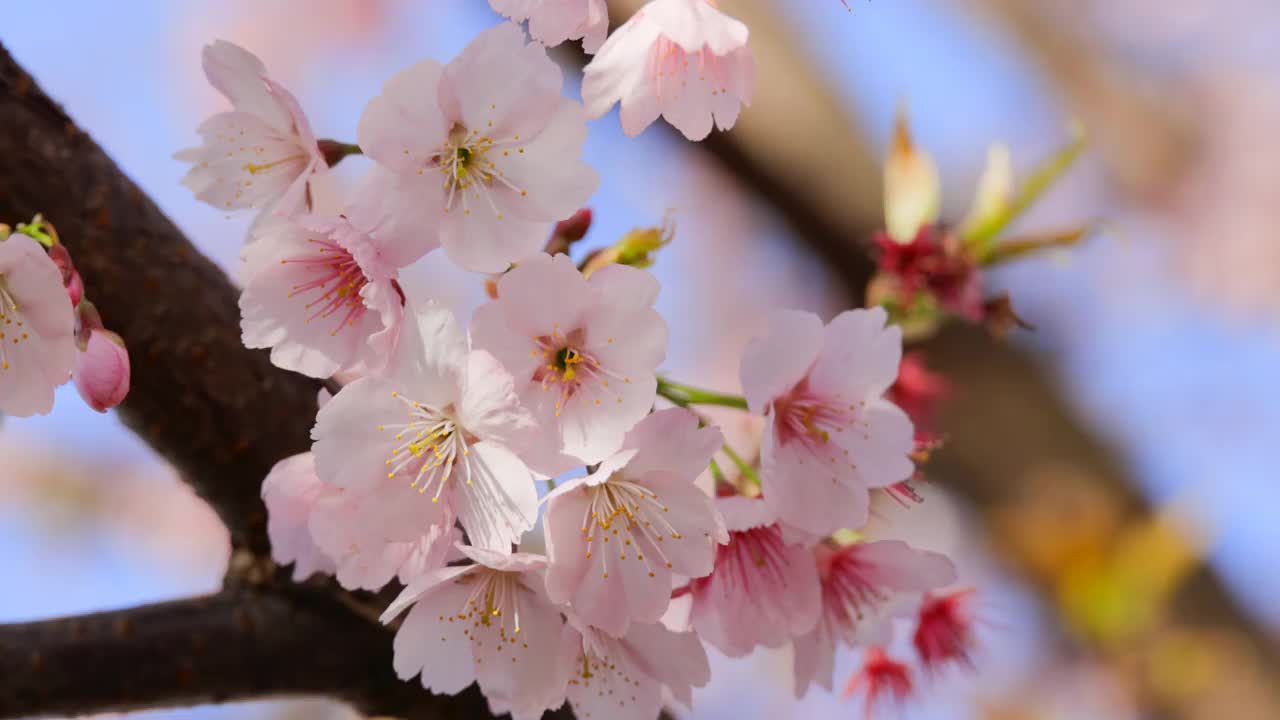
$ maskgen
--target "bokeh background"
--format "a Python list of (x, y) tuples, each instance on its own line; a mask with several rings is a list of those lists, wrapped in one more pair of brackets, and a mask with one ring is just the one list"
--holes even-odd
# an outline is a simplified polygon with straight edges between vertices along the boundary
[[(1077, 168), (1017, 226), (1030, 231), (1104, 220), (1084, 247), (1012, 266), (992, 278), (1035, 327), (1002, 347), (976, 332), (948, 332), (925, 352), (957, 385), (942, 424), (954, 445), (938, 455), (920, 508), (881, 510), (883, 531), (956, 556), (965, 585), (977, 588), (980, 646), (972, 668), (923, 679), (920, 696), (895, 713), (907, 718), (1279, 718), (1280, 530), (1275, 450), (1280, 439), (1280, 244), (1274, 237), (1280, 214), (1280, 6), (1266, 0), (1078, 0), (850, 0), (851, 13), (835, 0), (721, 0), (721, 7), (750, 21), (762, 73), (760, 96), (732, 137), (791, 169), (788, 190), (853, 227), (873, 221), (880, 201), (878, 167), (898, 104), (909, 105), (917, 138), (939, 161), (949, 217), (963, 216), (991, 140), (1007, 141), (1022, 172), (1065, 140), (1072, 120), (1088, 127), (1092, 147)], [(361, 108), (391, 73), (423, 57), (450, 58), (480, 29), (499, 21), (483, 0), (227, 0), (219, 3), (22, 1), (0, 3), (0, 41), (206, 253), (232, 273), (248, 220), (198, 204), (178, 182), (184, 170), (170, 155), (197, 141), (195, 126), (225, 102), (203, 81), (200, 46), (221, 37), (250, 48), (299, 97), (320, 136), (352, 141)], [(3, 422), (0, 450), (0, 623), (112, 608), (215, 590), (227, 561), (227, 538), (213, 514), (113, 417), (95, 415), (66, 387), (50, 417)], [(585, 157), (603, 176), (588, 245), (605, 245), (632, 227), (658, 225), (669, 212), (679, 231), (654, 270), (665, 284), (658, 306), (671, 325), (670, 375), (735, 392), (738, 353), (771, 307), (800, 307), (829, 316), (849, 303), (840, 274), (759, 190), (711, 154), (656, 126), (637, 139), (624, 138), (612, 114), (591, 125)], [(691, 718), (849, 718), (861, 704), (818, 692), (792, 700), (786, 650), (734, 661), (714, 657), (714, 682), (697, 693)], [(445, 299), (463, 316), (483, 300), (482, 283), (431, 257), (413, 272), (409, 293)], [(147, 713), (156, 718), (346, 717), (346, 710), (311, 700)], [(749, 446), (753, 427), (724, 415), (730, 436)], [(856, 652), (837, 663), (837, 685), (857, 668)], [(349, 181), (365, 167), (359, 158), (342, 163), (337, 176)], [(575, 70), (568, 60), (566, 94), (577, 94)], [(821, 238), (851, 248), (866, 236)]]

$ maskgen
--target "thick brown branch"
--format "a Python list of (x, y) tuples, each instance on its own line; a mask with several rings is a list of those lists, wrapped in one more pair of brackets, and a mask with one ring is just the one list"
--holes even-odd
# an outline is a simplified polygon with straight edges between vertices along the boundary
[(490, 717), (485, 701), (474, 687), (456, 697), (433, 696), (416, 684), (399, 681), (392, 670), (390, 632), (351, 611), (326, 590), (296, 587), (285, 590), (229, 589), (218, 595), (70, 618), (0, 626), (0, 719), (39, 715), (134, 710), (152, 707), (217, 703), (256, 698), (313, 695), (334, 697), (370, 714), (437, 720), (458, 720)]
[(237, 546), (266, 553), (265, 514), (257, 488), (275, 461), (309, 448), (309, 428), (315, 412), (317, 383), (273, 368), (264, 353), (245, 350), (240, 341), (237, 292), (223, 272), (194, 248), (166, 216), (64, 112), (0, 46), (0, 220), (12, 223), (42, 213), (55, 224), (83, 276), (87, 296), (97, 305), (109, 327), (127, 340), (133, 372), (132, 391), (119, 411), (123, 421), (177, 468), (183, 478), (218, 511)]

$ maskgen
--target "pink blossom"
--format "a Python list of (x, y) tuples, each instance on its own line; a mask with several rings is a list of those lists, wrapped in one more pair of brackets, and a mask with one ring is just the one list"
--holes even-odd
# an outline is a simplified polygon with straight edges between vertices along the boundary
[(918, 605), (921, 594), (951, 584), (956, 578), (954, 566), (945, 556), (932, 552), (917, 550), (900, 541), (857, 542), (836, 550), (822, 543), (814, 548), (822, 586), (822, 612), (820, 620), (812, 631), (795, 639), (795, 693), (801, 697), (814, 681), (829, 692), (832, 688), (834, 656), (837, 645), (886, 645), (891, 639), (893, 616), (911, 612), (908, 606), (912, 600)]
[(103, 412), (120, 404), (128, 393), (130, 386), (130, 360), (123, 340), (115, 333), (101, 329), (93, 329), (90, 334), (85, 350), (77, 354), (73, 377), (77, 389), (83, 400), (96, 411)]
[(294, 564), (293, 579), (299, 582), (316, 573), (333, 574), (336, 567), (335, 563), (313, 540), (308, 526), (314, 506), (322, 498), (337, 491), (320, 481), (316, 474), (314, 456), (310, 453), (303, 453), (279, 461), (272, 469), (263, 482), (261, 493), (268, 512), (267, 530), (273, 559), (280, 565)]
[(516, 720), (535, 719), (564, 701), (568, 679), (563, 658), (566, 643), (560, 611), (544, 596), (543, 581), (544, 557), (523, 553), (505, 554), (468, 546), (458, 547), (474, 564), (445, 567), (432, 571), (410, 584), (382, 615), (384, 624), (410, 609), (394, 640), (394, 667), (399, 678), (407, 680), (420, 673), (422, 686), (438, 694), (455, 694), (477, 681), (495, 713), (510, 711)]
[(887, 392), (887, 397), (907, 414), (915, 428), (915, 438), (917, 449), (933, 446), (941, 442), (941, 436), (934, 430), (939, 403), (951, 392), (951, 385), (944, 376), (927, 368), (923, 352), (916, 351), (904, 355), (901, 361), (898, 377), (894, 384)]
[(762, 500), (739, 497), (718, 498), (717, 502), (730, 536), (729, 543), (717, 548), (714, 570), (709, 577), (695, 579), (689, 584), (692, 597), (691, 624), (701, 638), (731, 658), (746, 655), (757, 646), (780, 647), (794, 637), (809, 632), (817, 623), (821, 609), (819, 577), (812, 553), (802, 545), (789, 543), (772, 509)]
[(416, 539), (405, 541), (391, 539), (377, 528), (378, 517), (368, 515), (379, 512), (380, 504), (366, 495), (325, 485), (331, 490), (316, 501), (309, 522), (309, 528), (316, 545), (333, 560), (336, 566), (334, 572), (340, 584), (349, 589), (379, 590), (395, 577), (406, 585), (428, 572), (444, 566), (449, 552), (462, 537), (447, 514), (440, 522), (429, 527)]
[(456, 515), (473, 544), (505, 550), (536, 522), (537, 502), (533, 476), (517, 454), (533, 427), (532, 418), (519, 403), (510, 377), (487, 352), (468, 352), (467, 341), (452, 314), (433, 303), (415, 311), (405, 326), (395, 359), (385, 374), (366, 376), (344, 387), (319, 413), (313, 435), (320, 478), (360, 497), (360, 510), (353, 519), (366, 534), (366, 544), (418, 540), (432, 527), (448, 527)]
[(16, 233), (0, 241), (0, 414), (23, 417), (48, 413), (53, 407), (54, 389), (69, 379), (76, 361), (75, 316), (59, 269), (48, 256), (40, 243), (26, 235)]
[(397, 268), (386, 260), (376, 242), (354, 228), (342, 217), (306, 216), (263, 225), (255, 235), (261, 240), (246, 247), (244, 254), (248, 282), (240, 300), (243, 340), (249, 348), (270, 348), (272, 362), (279, 367), (315, 377), (328, 377), (341, 370), (367, 371), (380, 368), (396, 346), (403, 318), (403, 298), (396, 286)]
[(936, 670), (948, 662), (957, 662), (967, 666), (972, 666), (971, 654), (976, 642), (974, 631), (974, 616), (971, 604), (973, 595), (973, 590), (962, 590), (940, 595), (927, 594), (919, 611), (916, 628), (912, 640), (923, 664), (930, 670)]
[(203, 67), (209, 82), (231, 101), (234, 110), (213, 115), (199, 127), (203, 145), (175, 153), (175, 159), (194, 164), (181, 182), (195, 193), (197, 198), (220, 209), (240, 209), (273, 205), (277, 215), (291, 216), (305, 209), (308, 182), (313, 175), (328, 168), (307, 120), (294, 96), (267, 75), (265, 67), (257, 57), (237, 45), (224, 41), (218, 41), (203, 50)]
[(584, 621), (614, 636), (625, 635), (631, 623), (657, 623), (669, 606), (673, 574), (699, 578), (711, 573), (717, 544), (727, 542), (729, 537), (711, 498), (693, 484), (724, 440), (718, 428), (699, 428), (697, 418), (684, 409), (669, 409), (650, 414), (626, 435), (621, 451), (602, 462), (594, 474), (564, 483), (551, 494), (544, 523), (549, 561), (547, 584), (549, 598), (560, 604), (570, 603)]
[(589, 117), (602, 117), (616, 102), (621, 104), (621, 124), (627, 135), (636, 136), (661, 115), (691, 141), (705, 139), (714, 125), (725, 131), (734, 126), (742, 105), (749, 104), (755, 81), (755, 60), (747, 45), (748, 27), (721, 12), (706, 0), (652, 0), (612, 34), (585, 69), (582, 94)]
[(594, 171), (579, 159), (586, 136), (585, 116), (579, 103), (561, 97), (562, 72), (539, 45), (526, 43), (521, 29), (509, 22), (482, 32), (446, 67), (427, 59), (393, 76), (364, 110), (357, 133), (362, 150), (377, 163), (356, 192), (349, 214), (355, 223), (386, 244), (396, 265), (405, 265), (442, 244), (454, 263), (474, 272), (497, 272), (539, 250), (555, 222), (572, 216), (593, 193), (599, 181)]
[(768, 318), (766, 335), (753, 341), (745, 351), (741, 366), (742, 384), (751, 410), (765, 415), (767, 423), (762, 442), (762, 490), (765, 499), (787, 524), (822, 536), (837, 529), (862, 527), (868, 515), (869, 489), (891, 486), (912, 476), (913, 427), (906, 414), (882, 397), (896, 379), (901, 355), (901, 330), (896, 326), (885, 328), (886, 314), (882, 308), (841, 312), (825, 329), (816, 315), (797, 311), (778, 311)]
[(568, 642), (562, 657), (569, 665), (567, 696), (575, 715), (580, 718), (606, 718), (620, 720), (653, 720), (658, 717), (663, 705), (663, 687), (667, 688), (676, 699), (688, 707), (691, 703), (692, 688), (705, 686), (710, 681), (710, 668), (704, 648), (694, 632), (675, 632), (660, 624), (634, 624), (626, 635), (614, 636), (591, 626), (570, 611), (565, 629)]
[(490, 6), (497, 12), (517, 22), (528, 20), (529, 34), (537, 41), (549, 47), (558, 45), (569, 40), (581, 39), (583, 48), (588, 53), (595, 53), (604, 41), (608, 30), (608, 11), (606, 0), (489, 0)]
[[(526, 260), (499, 280), (498, 299), (477, 309), (470, 329), (475, 346), (490, 351), (516, 379), (517, 392), (546, 429), (559, 430), (557, 449), (585, 464), (597, 463), (620, 449), (625, 433), (649, 413), (656, 395), (656, 369), (666, 356), (667, 328), (652, 306), (660, 286), (646, 271), (619, 265), (609, 265), (584, 278), (567, 256), (538, 254)], [(554, 475), (568, 468), (563, 466), (545, 471)]]
[(877, 703), (885, 699), (891, 699), (899, 705), (915, 691), (910, 669), (904, 664), (887, 656), (881, 647), (872, 647), (866, 651), (863, 668), (851, 678), (843, 693), (846, 698), (865, 688), (866, 695), (864, 716), (869, 720)]

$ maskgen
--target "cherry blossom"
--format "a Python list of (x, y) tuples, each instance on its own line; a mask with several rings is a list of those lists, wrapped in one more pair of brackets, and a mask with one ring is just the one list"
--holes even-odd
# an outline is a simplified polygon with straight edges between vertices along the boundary
[(760, 500), (738, 496), (718, 499), (717, 504), (730, 535), (729, 544), (718, 547), (713, 571), (708, 577), (691, 580), (692, 605), (690, 621), (700, 638), (730, 657), (744, 656), (757, 646), (780, 647), (793, 637), (809, 632), (818, 621), (821, 609), (821, 589), (813, 554), (802, 545), (790, 543), (770, 506)]
[(486, 351), (469, 352), (466, 339), (451, 313), (433, 303), (416, 310), (406, 323), (396, 356), (385, 374), (366, 376), (344, 387), (319, 413), (313, 435), (318, 470), (322, 480), (361, 497), (352, 522), (362, 529), (368, 544), (419, 540), (430, 527), (447, 527), (456, 516), (473, 544), (506, 551), (536, 521), (537, 501), (532, 473), (517, 454), (534, 425), (531, 417), (518, 401), (511, 378)]
[(762, 441), (762, 490), (765, 499), (785, 523), (821, 536), (840, 528), (860, 528), (868, 516), (869, 489), (889, 487), (912, 476), (914, 469), (909, 456), (913, 448), (913, 426), (905, 414), (882, 396), (897, 378), (901, 352), (901, 330), (896, 326), (885, 328), (886, 314), (882, 308), (841, 312), (825, 329), (816, 315), (797, 311), (777, 311), (768, 318), (765, 336), (753, 340), (744, 353), (741, 370), (743, 388), (752, 412), (765, 413), (767, 424)]
[(351, 589), (379, 590), (395, 577), (407, 584), (433, 570), (444, 566), (451, 550), (461, 537), (450, 516), (446, 515), (438, 523), (431, 526), (417, 539), (406, 541), (393, 540), (376, 530), (377, 517), (368, 517), (367, 512), (378, 509), (378, 504), (369, 502), (368, 496), (331, 487), (313, 506), (308, 525), (313, 541), (335, 564), (334, 573), (342, 586)]
[(385, 624), (408, 609), (408, 613), (394, 640), (394, 667), (398, 677), (407, 680), (420, 673), (423, 687), (440, 694), (456, 694), (477, 681), (495, 714), (510, 711), (516, 720), (535, 720), (546, 710), (558, 707), (564, 700), (568, 680), (566, 663), (558, 660), (565, 655), (564, 622), (558, 608), (545, 597), (543, 574), (546, 562), (544, 557), (525, 553), (506, 554), (468, 546), (458, 548), (473, 564), (445, 567), (429, 572), (409, 585), (381, 616)]
[(927, 594), (918, 612), (917, 625), (912, 641), (925, 667), (934, 672), (949, 661), (971, 666), (971, 653), (976, 642), (973, 629), (974, 617), (971, 605), (973, 590), (963, 590), (939, 595)]
[(393, 262), (403, 266), (442, 244), (451, 261), (470, 271), (497, 272), (539, 250), (555, 222), (572, 216), (594, 192), (599, 177), (579, 159), (586, 136), (585, 116), (579, 103), (561, 97), (562, 73), (540, 45), (527, 44), (520, 28), (506, 23), (482, 32), (447, 66), (426, 59), (393, 76), (365, 109), (358, 128), (359, 145), (377, 163), (356, 192), (349, 213), (354, 222), (384, 243)]
[(887, 397), (907, 414), (915, 427), (915, 440), (917, 448), (933, 446), (941, 441), (941, 436), (936, 430), (938, 405), (951, 391), (951, 385), (944, 376), (929, 369), (922, 351), (905, 353), (901, 362), (897, 379), (887, 393)]
[(75, 316), (59, 269), (46, 253), (43, 245), (27, 235), (15, 233), (0, 241), (0, 414), (22, 417), (48, 413), (53, 407), (54, 389), (68, 380), (76, 363)]
[(203, 67), (209, 82), (231, 102), (234, 110), (213, 115), (198, 128), (204, 144), (175, 153), (175, 159), (194, 164), (182, 181), (201, 200), (220, 209), (241, 209), (274, 206), (276, 215), (291, 216), (306, 209), (307, 185), (311, 177), (328, 169), (309, 122), (292, 94), (267, 75), (265, 67), (257, 57), (233, 43), (218, 41), (203, 49)]
[(130, 365), (128, 353), (122, 339), (111, 331), (96, 329), (91, 331), (85, 350), (77, 354), (73, 377), (75, 385), (84, 402), (99, 413), (120, 405), (128, 393), (130, 386)]
[(608, 30), (608, 9), (606, 0), (489, 0), (490, 6), (497, 12), (517, 22), (528, 20), (529, 34), (537, 41), (549, 47), (558, 45), (568, 40), (581, 39), (583, 48), (588, 53), (595, 53), (604, 41)]
[(691, 141), (703, 140), (715, 126), (724, 131), (734, 126), (742, 105), (749, 104), (755, 81), (755, 62), (747, 43), (749, 29), (742, 23), (726, 15), (706, 0), (652, 0), (609, 36), (592, 61), (585, 67), (582, 94), (589, 117), (602, 117), (616, 102), (621, 104), (620, 118), (625, 133), (635, 137), (661, 115)]
[(877, 703), (885, 699), (890, 699), (899, 704), (906, 700), (914, 690), (911, 672), (908, 666), (890, 657), (879, 647), (872, 647), (866, 651), (863, 667), (851, 678), (844, 691), (844, 696), (849, 697), (861, 690), (865, 689), (866, 697), (864, 715), (868, 720), (873, 717), (872, 712)]
[(660, 624), (633, 624), (626, 635), (615, 636), (592, 627), (570, 611), (565, 630), (568, 640), (567, 653), (561, 655), (570, 665), (567, 697), (576, 716), (584, 720), (606, 718), (614, 720), (654, 720), (662, 710), (664, 686), (679, 701), (688, 707), (692, 702), (692, 687), (702, 687), (710, 681), (710, 668), (704, 648), (694, 632), (676, 632)]
[(712, 572), (716, 545), (729, 539), (712, 499), (693, 484), (724, 440), (718, 428), (699, 428), (697, 418), (682, 408), (651, 413), (626, 435), (622, 450), (604, 461), (592, 475), (566, 482), (551, 494), (544, 523), (549, 561), (547, 584), (549, 598), (558, 603), (570, 603), (584, 621), (614, 636), (625, 635), (631, 623), (658, 622), (669, 606), (673, 574), (699, 578)]
[(299, 582), (316, 573), (333, 574), (337, 565), (314, 541), (310, 532), (309, 524), (314, 506), (321, 498), (337, 491), (317, 478), (314, 455), (308, 452), (286, 458), (276, 463), (263, 482), (261, 493), (268, 511), (267, 529), (273, 559), (280, 565), (294, 564), (293, 579)]
[(821, 543), (814, 548), (822, 587), (822, 615), (814, 630), (794, 640), (795, 695), (802, 696), (814, 681), (829, 692), (832, 688), (834, 657), (837, 644), (849, 646), (887, 644), (891, 638), (893, 616), (911, 613), (908, 603), (912, 601), (918, 606), (921, 594), (952, 583), (956, 577), (954, 566), (944, 555), (915, 549), (900, 541), (887, 540), (851, 544), (837, 550)]
[(310, 215), (263, 225), (256, 233), (261, 240), (245, 247), (245, 274), (249, 279), (240, 301), (244, 345), (253, 348), (270, 348), (272, 362), (280, 367), (314, 377), (329, 377), (341, 369), (370, 370), (380, 368), (396, 346), (403, 318), (403, 298), (396, 284), (397, 268), (386, 260), (379, 245), (368, 236), (353, 228), (345, 218)]
[[(646, 271), (620, 265), (609, 265), (584, 278), (567, 256), (538, 254), (530, 258), (505, 275), (498, 284), (498, 299), (478, 308), (473, 318), (471, 332), (476, 347), (490, 351), (515, 378), (517, 393), (540, 421), (544, 431), (559, 431), (559, 441), (555, 444), (565, 455), (587, 464), (599, 462), (620, 449), (624, 435), (649, 412), (656, 395), (656, 367), (665, 359), (667, 338), (666, 322), (651, 308), (659, 290), (658, 282)], [(557, 474), (569, 468), (565, 464), (546, 460), (546, 474)]]

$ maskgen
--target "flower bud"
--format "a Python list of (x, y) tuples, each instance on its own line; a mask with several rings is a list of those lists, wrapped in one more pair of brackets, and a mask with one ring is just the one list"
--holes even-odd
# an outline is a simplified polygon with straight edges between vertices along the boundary
[(568, 253), (571, 246), (582, 239), (589, 230), (593, 220), (593, 214), (590, 208), (581, 208), (568, 218), (557, 223), (554, 228), (545, 250), (549, 254)]
[(47, 249), (48, 255), (61, 272), (63, 283), (67, 290), (73, 307), (78, 306), (83, 297), (83, 283), (75, 267), (69, 251), (63, 244), (57, 244)]
[(884, 185), (885, 223), (888, 234), (894, 241), (904, 244), (911, 243), (921, 228), (938, 221), (941, 205), (941, 192), (939, 175), (933, 160), (928, 154), (916, 146), (912, 138), (905, 111), (900, 109), (897, 118), (894, 133), (884, 171)]
[(83, 282), (78, 272), (73, 271), (70, 278), (66, 281), (65, 286), (73, 307), (80, 305), (84, 294)]
[(121, 404), (128, 392), (130, 387), (130, 362), (125, 344), (118, 334), (98, 328), (92, 330), (85, 350), (78, 355), (73, 375), (74, 382), (81, 396), (88, 405), (100, 413)]
[(568, 218), (557, 223), (554, 230), (554, 234), (565, 239), (565, 241), (571, 244), (582, 239), (589, 230), (593, 220), (593, 214), (591, 208), (581, 208)]

